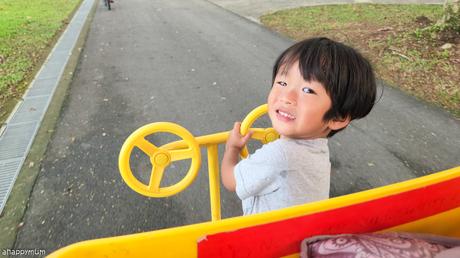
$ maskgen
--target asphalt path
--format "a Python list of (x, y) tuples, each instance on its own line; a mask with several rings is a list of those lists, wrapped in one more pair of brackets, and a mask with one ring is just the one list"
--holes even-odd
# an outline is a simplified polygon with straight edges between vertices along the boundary
[[(49, 252), (78, 241), (148, 231), (210, 220), (206, 156), (202, 151), (203, 163), (199, 176), (187, 190), (173, 197), (161, 199), (148, 198), (135, 193), (122, 180), (117, 167), (119, 151), (125, 139), (137, 128), (151, 122), (168, 121), (180, 124), (196, 136), (227, 130), (256, 106), (265, 103), (270, 87), (272, 65), (275, 59), (292, 41), (209, 2), (200, 0), (180, 1), (115, 0), (112, 11), (108, 11), (99, 3), (70, 91), (42, 164), (24, 219), (24, 224), (19, 231), (14, 248), (41, 248)], [(369, 117), (354, 123), (330, 141), (332, 170), (331, 194), (335, 196), (388, 184), (460, 165), (460, 123), (444, 111), (424, 103), (386, 86), (382, 97)], [(222, 189), (222, 213), (224, 218), (242, 215), (241, 204), (234, 194)], [(133, 153), (132, 168), (141, 180), (147, 181), (150, 171), (148, 159), (140, 151)], [(179, 181), (188, 169), (190, 161), (181, 161), (168, 168), (164, 185)], [(148, 139), (160, 146), (173, 138), (162, 134)]]

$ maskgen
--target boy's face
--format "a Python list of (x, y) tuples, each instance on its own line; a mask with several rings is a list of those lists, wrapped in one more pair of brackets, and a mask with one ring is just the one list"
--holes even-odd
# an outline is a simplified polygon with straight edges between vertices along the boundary
[[(302, 139), (325, 138), (330, 131), (329, 122), (322, 121), (324, 116), (331, 106), (331, 100), (322, 84), (316, 81), (306, 82), (300, 72), (298, 62), (296, 62), (288, 69), (286, 74), (282, 74), (278, 72), (268, 98), (268, 113), (274, 129), (283, 137)], [(279, 70), (283, 72), (283, 67)]]

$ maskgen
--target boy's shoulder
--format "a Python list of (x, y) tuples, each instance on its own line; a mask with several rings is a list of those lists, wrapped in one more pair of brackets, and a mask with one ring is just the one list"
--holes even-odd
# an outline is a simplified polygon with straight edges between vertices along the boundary
[(297, 152), (299, 151), (304, 152), (304, 151), (316, 153), (327, 153), (329, 152), (328, 145), (328, 139), (326, 138), (318, 138), (314, 139), (280, 139), (276, 140), (279, 141), (278, 146), (281, 149), (286, 152), (286, 151), (290, 152), (293, 151)]
[(255, 151), (257, 152), (254, 153), (261, 152), (275, 152), (280, 151), (278, 150), (284, 146), (282, 146), (283, 144), (279, 141), (282, 139), (277, 139), (277, 140), (267, 143), (263, 145), (262, 146), (262, 147)]
[(285, 152), (283, 153), (294, 151), (303, 150), (307, 151), (308, 150), (314, 152), (328, 152), (328, 138), (306, 139), (297, 139), (281, 138), (274, 141), (268, 143), (262, 146), (260, 150), (272, 152)]
[(270, 161), (279, 161), (280, 159), (284, 159), (285, 155), (285, 148), (284, 143), (280, 140), (282, 139), (278, 139), (276, 140), (263, 145), (261, 148), (257, 149), (254, 153), (249, 155), (249, 159), (254, 161), (261, 162), (266, 162), (270, 163)]
[(291, 139), (281, 138), (269, 143), (264, 145), (254, 153), (249, 156), (253, 161), (262, 162), (271, 162), (269, 161), (279, 162), (283, 160), (287, 162), (290, 160), (290, 157), (308, 154), (316, 154), (328, 156), (329, 155), (328, 140), (325, 138), (320, 138), (311, 140), (295, 139)]

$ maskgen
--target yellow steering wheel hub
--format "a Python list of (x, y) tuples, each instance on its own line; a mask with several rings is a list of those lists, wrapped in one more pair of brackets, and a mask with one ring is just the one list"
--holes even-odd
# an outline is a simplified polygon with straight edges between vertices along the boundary
[(155, 154), (154, 154), (152, 162), (152, 164), (157, 165), (155, 166), (165, 167), (169, 165), (171, 161), (170, 155), (166, 152), (160, 152)]
[(268, 143), (273, 141), (279, 138), (279, 135), (275, 132), (268, 132), (265, 137), (265, 142)]

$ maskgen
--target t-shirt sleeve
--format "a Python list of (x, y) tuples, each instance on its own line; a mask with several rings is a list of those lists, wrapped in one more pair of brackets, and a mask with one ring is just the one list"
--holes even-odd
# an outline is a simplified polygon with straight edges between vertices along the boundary
[(251, 196), (260, 195), (275, 191), (279, 188), (276, 178), (279, 174), (284, 160), (282, 152), (277, 145), (275, 141), (265, 145), (247, 158), (240, 161), (234, 168), (234, 172), (236, 183), (236, 192), (239, 198), (243, 200)]

